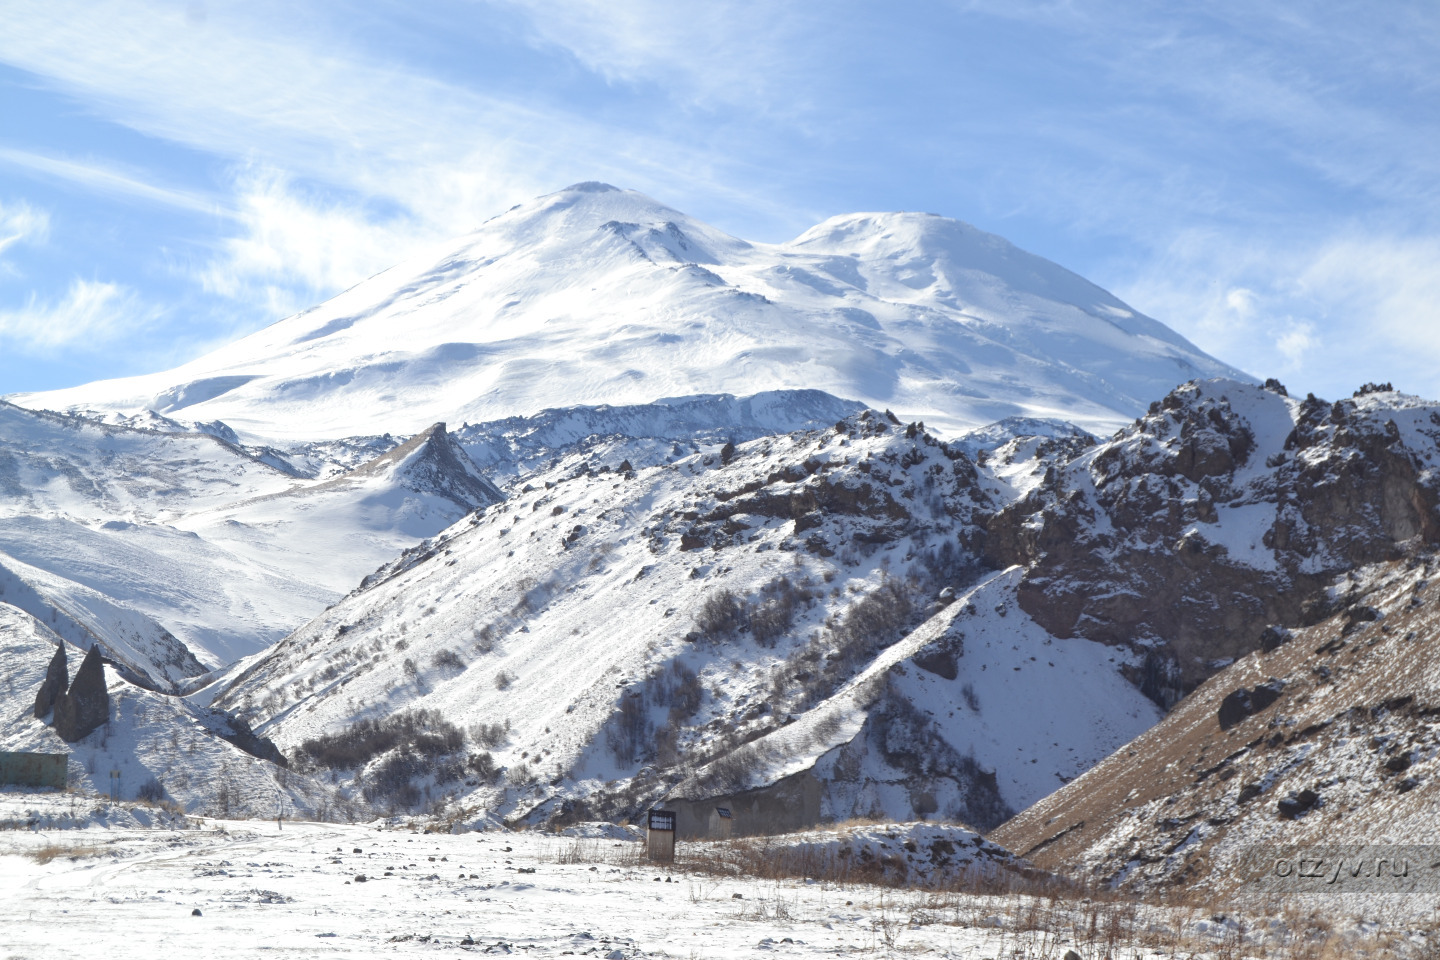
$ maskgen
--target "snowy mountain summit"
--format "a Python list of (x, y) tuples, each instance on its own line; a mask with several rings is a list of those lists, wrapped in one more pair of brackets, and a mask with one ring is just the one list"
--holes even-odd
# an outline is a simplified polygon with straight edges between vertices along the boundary
[(199, 421), (221, 421), (251, 440), (308, 441), (394, 432), (413, 434), (431, 423), (486, 421), (585, 404), (638, 404), (668, 397), (810, 389), (898, 412), (950, 434), (1012, 416), (1058, 417), (1104, 433), (1130, 420), (1177, 383), (1199, 377), (1245, 377), (1093, 284), (992, 234), (944, 217), (913, 213), (852, 214), (828, 219), (787, 244), (769, 245), (740, 240), (633, 191), (586, 182), (514, 207), (466, 236), (368, 279), (329, 301), (171, 371), (10, 398), (27, 407), (132, 414), (147, 410)]

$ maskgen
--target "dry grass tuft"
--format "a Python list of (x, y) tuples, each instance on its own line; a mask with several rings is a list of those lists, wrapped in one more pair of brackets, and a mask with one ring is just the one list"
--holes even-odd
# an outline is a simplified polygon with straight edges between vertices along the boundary
[(42, 847), (25, 852), (25, 855), (41, 864), (47, 864), (56, 859), (62, 858), (72, 860), (100, 856), (102, 852), (93, 845), (49, 843)]

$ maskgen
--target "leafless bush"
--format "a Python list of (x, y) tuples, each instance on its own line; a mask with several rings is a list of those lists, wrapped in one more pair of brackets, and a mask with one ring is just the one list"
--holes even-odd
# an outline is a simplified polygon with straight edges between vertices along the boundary
[(513, 676), (507, 672), (502, 670), (495, 675), (494, 684), (496, 689), (503, 692), (509, 689), (513, 684)]
[(968, 682), (962, 686), (961, 694), (968, 708), (975, 713), (979, 713), (981, 709), (979, 701), (972, 684)]
[(498, 747), (505, 741), (508, 731), (508, 725), (503, 726), (498, 723), (488, 724), (481, 722), (471, 726), (468, 731), (471, 740), (476, 744), (492, 750)]
[(500, 775), (500, 770), (493, 757), (489, 752), (483, 751), (472, 755), (468, 758), (466, 766), (481, 782), (489, 784), (496, 782)]
[(136, 800), (152, 803), (158, 803), (164, 799), (165, 793), (163, 786), (158, 779), (152, 776), (138, 787), (136, 791)]
[(454, 650), (443, 648), (434, 654), (431, 661), (433, 666), (439, 669), (461, 671), (465, 670), (466, 664)]
[(437, 710), (417, 710), (399, 713), (386, 718), (362, 720), (340, 732), (304, 741), (298, 749), (296, 759), (301, 768), (353, 769), (390, 750), (398, 750), (426, 757), (436, 757), (457, 751), (464, 746), (464, 733), (445, 719)]
[(718, 794), (726, 794), (745, 789), (749, 784), (749, 778), (758, 767), (761, 759), (758, 752), (748, 743), (735, 749), (709, 764), (702, 777), (707, 792)]
[(745, 627), (748, 619), (748, 605), (732, 591), (727, 588), (723, 588), (710, 594), (703, 602), (700, 609), (694, 616), (694, 621), (699, 632), (707, 639), (716, 640), (732, 636)]
[(642, 755), (652, 729), (643, 697), (636, 692), (623, 696), (620, 704), (610, 721), (607, 736), (608, 744), (618, 763), (625, 767), (632, 764)]

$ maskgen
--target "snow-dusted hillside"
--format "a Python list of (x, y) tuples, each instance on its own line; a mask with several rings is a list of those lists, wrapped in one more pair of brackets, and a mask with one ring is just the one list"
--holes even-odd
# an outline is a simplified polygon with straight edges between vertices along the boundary
[[(741, 790), (811, 769), (824, 783), (827, 816), (959, 817), (988, 825), (1034, 801), (1155, 722), (1156, 708), (1118, 674), (1116, 651), (1084, 640), (1057, 647), (1014, 604), (1015, 572), (991, 578), (976, 590), (980, 523), (1025, 469), (1042, 476), (1051, 461), (1031, 441), (1011, 440), (1031, 452), (1019, 465), (996, 449), (1009, 480), (983, 475), (959, 448), (868, 411), (827, 428), (703, 450), (667, 464), (627, 471), (623, 444), (569, 457), (505, 504), (460, 524), (368, 579), (366, 586), (254, 661), (216, 698), (300, 760), (324, 767), (354, 724), (430, 709), (471, 735), (471, 766), (438, 779), (418, 769), (423, 786), (509, 816), (617, 815), (696, 778), (721, 791)], [(384, 746), (335, 767), (384, 804), (396, 757)]]
[(963, 223), (924, 213), (855, 214), (831, 218), (784, 245), (755, 244), (730, 236), (637, 193), (589, 182), (516, 206), (468, 235), (372, 278), (321, 305), (169, 372), (11, 398), (27, 407), (164, 414), (224, 423), (244, 437), (297, 442), (418, 431), (431, 423), (487, 421), (584, 404), (632, 404), (704, 394), (814, 389), (898, 412), (949, 434), (1011, 416), (1056, 417), (1107, 432), (1141, 412), (1149, 400), (1191, 377), (1243, 376), (1075, 274)]
[(987, 556), (998, 565), (1022, 564), (1027, 569), (1017, 591), (1020, 606), (1057, 638), (1083, 637), (1129, 649), (1144, 659), (1135, 681), (1167, 707), (1223, 666), (1257, 648), (1267, 625), (1306, 626), (1332, 613), (1328, 591), (1336, 576), (1440, 540), (1440, 405), (1378, 387), (1332, 403), (1314, 397), (1290, 398), (1276, 381), (1266, 388), (1220, 379), (1183, 385), (1153, 404), (1147, 415), (1109, 440), (1086, 450), (1001, 511), (988, 525)]
[(111, 656), (160, 689), (262, 649), (347, 592), (366, 574), (404, 548), (448, 526), (474, 508), (502, 498), (443, 430), (429, 430), (363, 466), (321, 482), (298, 477), (209, 432), (179, 432), (175, 423), (136, 428), (28, 410), (0, 402), (0, 600), (37, 616), (84, 650), (97, 639)]
[[(109, 666), (103, 667), (110, 699), (110, 722), (75, 743), (65, 743), (45, 721), (34, 718), (30, 708), (61, 638), (30, 616), (0, 602), (0, 686), (6, 707), (0, 723), (0, 750), (69, 754), (68, 781), (74, 792), (109, 795), (112, 788), (111, 770), (120, 772), (115, 786), (125, 801), (148, 794), (151, 801), (167, 801), (184, 811), (237, 816), (274, 816), (281, 795), (289, 812), (313, 815), (332, 806), (332, 791), (304, 776), (292, 774), (242, 750), (229, 741), (236, 733), (225, 715), (129, 683)], [(84, 649), (65, 644), (72, 676), (81, 661)]]

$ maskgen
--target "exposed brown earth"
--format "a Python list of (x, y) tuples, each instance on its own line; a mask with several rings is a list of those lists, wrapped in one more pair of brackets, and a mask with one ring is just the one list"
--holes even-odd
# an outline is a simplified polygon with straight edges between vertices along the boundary
[(1195, 888), (1213, 896), (1234, 893), (1253, 880), (1254, 869), (1244, 858), (1259, 844), (1427, 843), (1440, 836), (1440, 589), (1431, 583), (1440, 561), (1431, 553), (1366, 569), (1342, 582), (1337, 613), (1267, 652), (1255, 651), (1201, 685), (1156, 726), (1070, 784), (1006, 822), (990, 836), (1044, 869), (1075, 873), (1132, 889)]

